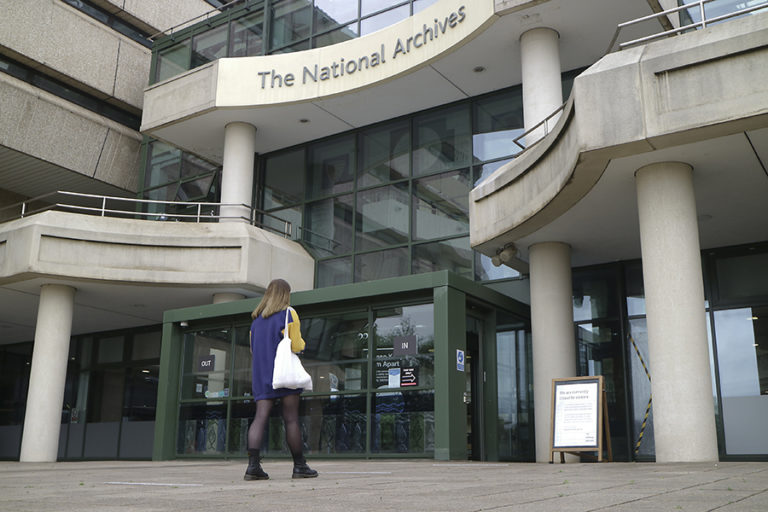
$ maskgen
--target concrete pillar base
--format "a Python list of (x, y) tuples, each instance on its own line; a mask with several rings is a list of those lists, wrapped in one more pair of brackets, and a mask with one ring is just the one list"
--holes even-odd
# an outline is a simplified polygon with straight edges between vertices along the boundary
[(711, 378), (699, 238), (691, 165), (677, 162), (665, 162), (646, 166), (636, 171), (636, 179), (648, 332), (649, 356), (653, 402), (655, 449), (657, 462), (685, 462), (718, 461), (718, 452)]
[(551, 401), (552, 379), (576, 376), (576, 354), (574, 337), (570, 248), (567, 244), (556, 242), (548, 242), (532, 245), (529, 250), (530, 271), (531, 313), (533, 348), (534, 403), (535, 419), (536, 457), (537, 462), (548, 462), (550, 453)]
[(74, 303), (75, 288), (63, 285), (49, 284), (42, 287), (40, 296), (36, 327), (20, 457), (20, 462), (53, 462), (57, 461), (62, 408), (69, 350)]

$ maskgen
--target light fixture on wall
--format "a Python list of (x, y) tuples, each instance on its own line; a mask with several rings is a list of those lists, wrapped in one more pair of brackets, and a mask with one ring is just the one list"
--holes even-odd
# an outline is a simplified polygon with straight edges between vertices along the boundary
[(182, 321), (179, 323), (180, 327), (188, 327), (188, 322), (186, 321)]

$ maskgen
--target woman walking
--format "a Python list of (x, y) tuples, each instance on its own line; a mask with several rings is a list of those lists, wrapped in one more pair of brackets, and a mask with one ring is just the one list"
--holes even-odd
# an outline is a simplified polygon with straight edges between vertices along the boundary
[[(275, 401), (280, 399), (287, 443), (294, 462), (292, 478), (308, 478), (317, 477), (318, 473), (308, 466), (303, 455), (303, 447), (298, 418), (301, 389), (291, 389), (285, 388), (273, 389), (272, 384), (273, 369), (277, 346), (283, 337), (283, 332), (290, 301), (290, 286), (285, 280), (276, 279), (270, 282), (262, 299), (251, 315), (253, 320), (250, 329), (250, 342), (252, 357), (252, 385), (253, 397), (256, 402), (256, 411), (254, 419), (249, 428), (247, 441), (249, 460), (248, 466), (244, 476), (244, 480), (262, 480), (270, 478), (260, 465), (260, 450), (268, 418)], [(304, 349), (305, 343), (301, 336), (299, 317), (291, 308), (288, 326), (288, 333), (292, 341), (291, 351), (298, 353)]]

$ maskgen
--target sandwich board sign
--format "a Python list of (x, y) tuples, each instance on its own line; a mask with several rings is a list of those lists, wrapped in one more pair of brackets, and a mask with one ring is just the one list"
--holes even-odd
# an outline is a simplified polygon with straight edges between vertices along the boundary
[(553, 462), (555, 452), (559, 450), (561, 462), (564, 462), (564, 453), (578, 454), (584, 457), (592, 458), (592, 456), (580, 452), (597, 452), (596, 460), (603, 461), (603, 442), (605, 438), (608, 457), (612, 462), (612, 454), (603, 376), (589, 376), (560, 379), (553, 379), (552, 386), (551, 436), (550, 464)]

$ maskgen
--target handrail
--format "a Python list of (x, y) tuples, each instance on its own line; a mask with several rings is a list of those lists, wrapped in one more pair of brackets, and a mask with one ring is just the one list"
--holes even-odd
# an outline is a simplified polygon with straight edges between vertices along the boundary
[[(521, 148), (522, 152), (532, 147), (543, 139), (549, 132), (549, 126), (548, 121), (562, 111), (563, 111), (567, 102), (564, 102), (546, 117), (514, 139), (513, 140), (514, 144)], [(526, 145), (521, 145), (519, 141), (538, 129), (542, 126), (544, 124), (544, 133), (532, 142), (526, 142)]]
[[(225, 219), (238, 219), (248, 222), (252, 225), (278, 233), (287, 238), (292, 238), (292, 223), (273, 214), (255, 208), (246, 204), (203, 202), (168, 201), (110, 196), (63, 191), (54, 191), (0, 208), (0, 212), (17, 209), (20, 213), (0, 222), (5, 222), (52, 210), (64, 210), (105, 217), (133, 217), (140, 220), (159, 221), (176, 220), (174, 221), (193, 220), (197, 223)], [(137, 206), (151, 204), (178, 207), (196, 207), (196, 213), (177, 213), (166, 211), (151, 212), (141, 211)], [(227, 215), (220, 215), (221, 207), (241, 208), (248, 211), (248, 217)], [(283, 231), (263, 223), (263, 217), (269, 217), (283, 223)], [(55, 201), (61, 196), (80, 199), (79, 204), (74, 199), (69, 202)], [(119, 208), (114, 203), (130, 203), (129, 207)], [(109, 208), (107, 202), (112, 202)]]
[(682, 26), (619, 44), (619, 50), (638, 44), (657, 39), (673, 34), (680, 34), (686, 31), (700, 27), (705, 29), (708, 23), (714, 23), (762, 9), (768, 8), (768, 0), (758, 4), (742, 9), (711, 18), (707, 18), (706, 11), (704, 5), (715, 0), (695, 0), (695, 1), (676, 7), (619, 24), (607, 49), (605, 54), (611, 53), (619, 37), (620, 33), (623, 28), (647, 21), (683, 11), (698, 6), (701, 21)]

